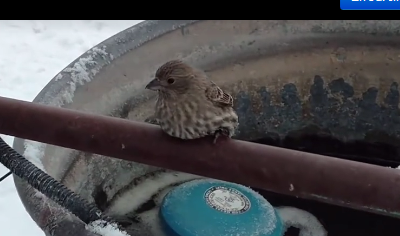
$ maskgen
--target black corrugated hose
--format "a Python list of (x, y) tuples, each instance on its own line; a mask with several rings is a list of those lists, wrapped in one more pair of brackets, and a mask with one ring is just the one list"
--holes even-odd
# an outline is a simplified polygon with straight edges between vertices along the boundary
[(111, 223), (115, 221), (110, 217), (102, 214), (102, 211), (94, 204), (89, 202), (82, 198), (77, 194), (67, 188), (59, 182), (38, 168), (13, 149), (0, 137), (0, 162), (12, 172), (12, 173), (26, 181), (32, 186), (46, 196), (75, 215), (87, 224), (94, 221), (101, 219)]
[(11, 170), (10, 172), (6, 173), (5, 175), (0, 178), (0, 183), (2, 181), (12, 174)]

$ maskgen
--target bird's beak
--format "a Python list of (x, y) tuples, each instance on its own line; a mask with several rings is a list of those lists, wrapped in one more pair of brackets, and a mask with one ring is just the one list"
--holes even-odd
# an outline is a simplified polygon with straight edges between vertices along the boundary
[(160, 80), (157, 78), (156, 78), (152, 80), (146, 85), (145, 89), (147, 89), (155, 91), (159, 90), (161, 87)]

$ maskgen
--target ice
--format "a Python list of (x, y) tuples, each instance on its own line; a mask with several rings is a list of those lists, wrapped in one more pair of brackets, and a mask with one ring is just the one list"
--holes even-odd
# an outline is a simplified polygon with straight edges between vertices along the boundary
[(87, 227), (85, 228), (94, 233), (96, 233), (102, 236), (130, 236), (128, 233), (119, 229), (118, 230), (117, 224), (113, 223), (107, 223), (106, 221), (100, 220), (96, 220), (98, 221), (95, 221), (86, 226)]
[[(100, 56), (104, 58), (108, 55), (104, 50), (105, 48), (100, 49), (95, 47), (88, 51), (88, 56), (80, 58), (72, 67), (68, 67), (63, 70), (64, 74), (69, 73), (72, 81), (68, 81), (68, 86), (65, 86), (61, 92), (60, 90), (60, 95), (51, 100), (46, 102), (46, 105), (50, 105), (60, 107), (65, 104), (72, 103), (77, 84), (83, 85), (91, 80), (96, 74), (99, 71), (95, 69), (88, 69), (90, 65), (95, 67), (96, 63), (94, 59), (96, 56)], [(44, 151), (46, 144), (28, 140), (25, 140), (25, 148), (24, 156), (41, 169), (45, 171), (41, 160), (44, 155)], [(62, 80), (64, 75), (60, 73), (56, 75), (56, 80)]]
[[(41, 157), (43, 157), (44, 153), (45, 145), (36, 141), (26, 140), (24, 144), (25, 148), (25, 150), (23, 156), (26, 158), (37, 167), (42, 170), (45, 171), (45, 169), (41, 161)], [(34, 196), (43, 200), (47, 199), (46, 198), (41, 192), (37, 191), (36, 192)]]
[(106, 211), (107, 214), (114, 215), (124, 215), (134, 211), (144, 203), (148, 201), (151, 197), (159, 191), (172, 184), (179, 183), (186, 181), (195, 179), (200, 177), (195, 175), (183, 173), (170, 172), (168, 171), (155, 174), (153, 176), (146, 178), (141, 182), (129, 189), (116, 198), (110, 205), (110, 206)]
[(327, 236), (327, 232), (322, 225), (315, 216), (308, 212), (304, 210), (298, 209), (299, 208), (284, 206), (286, 207), (278, 207), (276, 208), (279, 215), (281, 216), (282, 220), (287, 228), (291, 226), (300, 229), (299, 236)]
[[(49, 20), (1, 20), (0, 25), (1, 33), (7, 37), (1, 37), (0, 58), (0, 96), (28, 101), (32, 101), (45, 85), (55, 76), (59, 80), (63, 79), (62, 74), (57, 74), (77, 58), (92, 47), (113, 35), (141, 21), (139, 20), (67, 20), (63, 21)], [(45, 235), (30, 217), (22, 205), (15, 188), (12, 177), (8, 178), (0, 183), (0, 220), (2, 228), (2, 235), (13, 236), (29, 235), (34, 236), (40, 236)], [(82, 69), (90, 64), (90, 57), (99, 56), (106, 59), (111, 59), (113, 55), (104, 55), (104, 48), (94, 48), (87, 58), (77, 63), (68, 71), (63, 73), (75, 73), (74, 83), (87, 82), (89, 75), (82, 73)], [(44, 169), (39, 159), (43, 154), (43, 144), (31, 141), (25, 143), (27, 149), (24, 154), (39, 168)], [(74, 90), (73, 84), (66, 88), (64, 100), (54, 101), (54, 105), (59, 105), (64, 102), (73, 100), (70, 92)], [(13, 141), (13, 137), (5, 135), (0, 136), (11, 146)], [(9, 171), (0, 165), (0, 177)], [(89, 72), (96, 73), (96, 69)]]
[[(88, 51), (88, 56), (80, 58), (72, 67), (65, 68), (62, 72), (70, 74), (72, 81), (68, 81), (68, 84), (61, 93), (62, 95), (53, 100), (49, 102), (52, 105), (59, 107), (63, 105), (68, 103), (72, 103), (77, 84), (82, 85), (88, 82), (90, 82), (94, 75), (96, 75), (98, 71), (94, 69), (87, 69), (96, 65), (96, 61), (94, 59), (97, 55), (101, 55), (101, 56), (108, 55), (104, 50), (104, 47), (101, 51), (102, 53), (100, 54), (98, 48), (94, 48)], [(64, 75), (60, 73), (56, 76), (58, 80), (62, 80)]]
[(36, 166), (42, 170), (45, 170), (40, 158), (41, 157), (44, 155), (44, 145), (41, 143), (34, 141), (28, 140), (24, 142), (25, 146), (25, 150), (23, 155), (29, 160)]

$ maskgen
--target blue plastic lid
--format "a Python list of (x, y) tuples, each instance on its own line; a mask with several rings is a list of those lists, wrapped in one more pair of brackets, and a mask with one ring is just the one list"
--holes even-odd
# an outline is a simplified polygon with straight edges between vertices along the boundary
[(269, 202), (256, 192), (244, 186), (232, 183), (210, 179), (203, 179), (187, 182), (175, 188), (168, 193), (164, 199), (160, 208), (160, 217), (167, 236), (228, 236), (232, 235), (237, 236), (282, 236), (284, 232), (282, 222)]

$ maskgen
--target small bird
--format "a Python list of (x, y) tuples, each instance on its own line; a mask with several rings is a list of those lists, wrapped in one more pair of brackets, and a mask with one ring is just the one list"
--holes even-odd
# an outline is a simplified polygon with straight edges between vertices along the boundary
[(238, 117), (233, 108), (233, 99), (231, 95), (225, 92), (207, 77), (204, 72), (192, 67), (180, 60), (171, 60), (159, 67), (156, 72), (155, 78), (146, 85), (146, 89), (158, 91), (158, 97), (156, 103), (154, 115), (144, 120), (147, 122), (160, 125), (161, 129), (169, 135), (181, 139), (194, 139), (203, 137), (209, 135), (214, 135), (214, 145), (220, 135), (232, 137), (238, 125)]

